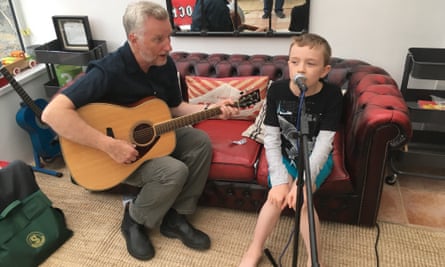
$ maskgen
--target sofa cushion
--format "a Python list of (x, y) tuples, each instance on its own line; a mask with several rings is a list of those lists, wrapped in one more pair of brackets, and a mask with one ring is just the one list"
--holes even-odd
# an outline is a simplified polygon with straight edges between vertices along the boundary
[(257, 183), (263, 186), (268, 187), (268, 166), (265, 151), (264, 146), (261, 151), (261, 152), (257, 166)]
[(261, 108), (263, 101), (266, 96), (266, 92), (269, 82), (269, 78), (266, 76), (252, 76), (240, 77), (218, 78), (214, 78), (195, 76), (186, 76), (185, 80), (188, 90), (188, 98), (189, 102), (194, 104), (203, 103), (217, 103), (220, 99), (229, 98), (238, 99), (241, 94), (250, 93), (258, 89), (261, 101), (260, 101), (252, 106), (243, 108), (240, 109), (240, 114), (233, 117), (233, 119), (241, 119), (254, 120)]
[(344, 162), (344, 138), (343, 131), (340, 129), (336, 134), (334, 138), (333, 150), (332, 154), (333, 158), (333, 168), (330, 174), (318, 191), (319, 193), (338, 194), (349, 194), (355, 192), (351, 181), (350, 176), (345, 167)]
[(253, 181), (256, 176), (255, 165), (262, 145), (248, 138), (244, 138), (246, 142), (243, 144), (235, 144), (231, 141), (234, 141), (242, 139), (241, 133), (252, 123), (246, 120), (220, 120), (212, 119), (198, 123), (194, 127), (205, 131), (209, 136), (211, 140), (213, 149), (213, 154), (212, 163), (209, 175), (209, 180), (246, 181)]
[(244, 136), (252, 139), (256, 141), (261, 144), (264, 144), (264, 120), (266, 113), (266, 104), (267, 106), (266, 99), (265, 99), (259, 113), (255, 119), (255, 120), (244, 132), (243, 130), (242, 136)]

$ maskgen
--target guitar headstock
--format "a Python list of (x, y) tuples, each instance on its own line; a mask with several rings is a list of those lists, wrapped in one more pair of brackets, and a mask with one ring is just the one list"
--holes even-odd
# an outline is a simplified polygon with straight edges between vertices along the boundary
[(240, 96), (239, 100), (238, 101), (238, 105), (240, 108), (247, 107), (248, 107), (257, 103), (261, 101), (260, 93), (259, 89), (257, 89), (247, 94)]

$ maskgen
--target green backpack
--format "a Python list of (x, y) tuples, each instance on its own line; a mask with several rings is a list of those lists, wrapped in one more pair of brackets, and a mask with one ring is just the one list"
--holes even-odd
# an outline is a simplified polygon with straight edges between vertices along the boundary
[(37, 186), (31, 167), (20, 161), (16, 161), (0, 170), (0, 266), (17, 267), (37, 266), (44, 261), (66, 241), (72, 236), (73, 232), (67, 228), (64, 215), (60, 209), (53, 207), (51, 202), (48, 198)]

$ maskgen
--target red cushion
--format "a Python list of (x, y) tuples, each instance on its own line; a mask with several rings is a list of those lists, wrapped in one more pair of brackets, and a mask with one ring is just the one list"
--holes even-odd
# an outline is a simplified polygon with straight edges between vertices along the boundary
[(258, 164), (257, 179), (258, 184), (268, 187), (268, 166), (265, 154), (265, 149), (263, 148), (261, 152), (261, 153)]
[(244, 144), (240, 145), (233, 144), (232, 141), (242, 139), (241, 133), (251, 124), (251, 121), (241, 120), (218, 120), (206, 120), (195, 125), (196, 128), (203, 130), (208, 133), (212, 143), (213, 153), (212, 163), (209, 175), (209, 179), (218, 180), (243, 181), (253, 181), (255, 178), (255, 170), (254, 166), (260, 150), (261, 146), (260, 144), (248, 138), (244, 138), (248, 141)]
[(9, 83), (7, 79), (5, 77), (1, 77), (0, 80), (0, 87), (2, 87), (8, 84)]
[(330, 194), (335, 193), (350, 193), (354, 192), (349, 173), (346, 170), (344, 163), (345, 162), (344, 155), (344, 142), (343, 140), (344, 136), (341, 130), (336, 133), (334, 140), (334, 148), (332, 153), (334, 166), (330, 174), (318, 191), (320, 193), (325, 192)]

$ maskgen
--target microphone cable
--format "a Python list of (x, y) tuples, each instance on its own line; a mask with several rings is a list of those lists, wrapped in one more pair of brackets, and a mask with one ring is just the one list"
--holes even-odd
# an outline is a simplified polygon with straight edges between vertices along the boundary
[[(287, 251), (292, 240), (294, 235), (295, 230), (294, 228), (291, 232), (287, 242), (282, 251), (280, 255), (278, 260), (279, 264), (276, 263), (268, 248), (264, 249), (264, 251), (267, 257), (272, 264), (273, 267), (282, 267), (282, 259)], [(376, 228), (377, 232), (376, 237), (374, 249), (375, 250), (376, 262), (376, 267), (380, 267), (380, 263), (378, 251), (378, 245), (380, 238), (380, 233), (381, 233), (379, 224), (376, 221)]]
[(379, 259), (378, 248), (378, 244), (380, 236), (380, 228), (378, 223), (376, 221), (377, 236), (376, 234), (375, 246), (374, 246), (376, 258), (376, 266), (379, 267)]

